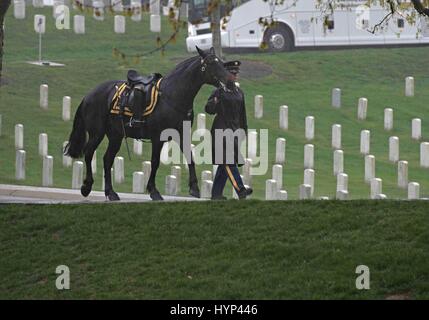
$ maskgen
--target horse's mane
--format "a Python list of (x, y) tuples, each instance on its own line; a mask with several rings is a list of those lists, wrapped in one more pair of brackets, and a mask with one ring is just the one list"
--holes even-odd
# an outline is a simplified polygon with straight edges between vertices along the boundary
[(165, 77), (170, 77), (175, 74), (179, 74), (183, 72), (184, 71), (196, 61), (199, 59), (199, 56), (193, 56), (195, 57), (191, 57), (183, 61), (176, 65), (175, 69), (174, 69)]

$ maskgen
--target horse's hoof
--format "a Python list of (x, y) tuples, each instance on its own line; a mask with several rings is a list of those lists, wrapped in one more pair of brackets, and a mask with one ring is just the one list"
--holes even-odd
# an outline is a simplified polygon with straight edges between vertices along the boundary
[(83, 197), (87, 197), (90, 193), (92, 189), (92, 186), (89, 186), (84, 184), (84, 185), (81, 186), (81, 193)]
[(150, 193), (150, 195), (151, 199), (155, 201), (159, 201), (164, 200), (160, 193), (158, 192), (160, 191), (154, 191)]
[(194, 197), (196, 198), (200, 198), (200, 191), (198, 187), (191, 187), (189, 191), (189, 194)]
[(120, 198), (116, 192), (112, 191), (107, 195), (108, 200), (111, 201), (119, 201), (120, 199)]

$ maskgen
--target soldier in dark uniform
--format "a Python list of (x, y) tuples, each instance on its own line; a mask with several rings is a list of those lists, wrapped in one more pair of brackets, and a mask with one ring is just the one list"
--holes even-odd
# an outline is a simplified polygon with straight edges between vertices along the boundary
[(211, 129), (212, 143), (212, 151), (213, 163), (219, 165), (213, 182), (212, 195), (212, 200), (222, 200), (227, 198), (223, 196), (223, 190), (227, 179), (229, 179), (238, 195), (239, 199), (243, 199), (252, 193), (252, 188), (245, 188), (239, 173), (238, 166), (243, 165), (244, 161), (240, 151), (240, 138), (234, 136), (233, 141), (227, 142), (225, 137), (217, 138), (216, 131), (219, 132), (241, 132), (243, 137), (247, 134), (247, 122), (244, 95), (237, 82), (239, 70), (241, 64), (240, 61), (231, 61), (224, 64), (225, 68), (235, 76), (233, 80), (228, 82), (225, 87), (214, 90), (205, 107), (205, 111), (209, 114), (216, 115)]

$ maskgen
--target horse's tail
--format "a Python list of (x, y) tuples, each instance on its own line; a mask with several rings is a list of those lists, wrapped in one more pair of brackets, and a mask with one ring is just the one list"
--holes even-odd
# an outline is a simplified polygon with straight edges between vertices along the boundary
[(83, 156), (84, 149), (87, 141), (85, 124), (84, 119), (82, 114), (82, 110), (83, 100), (77, 110), (75, 116), (73, 124), (73, 128), (69, 138), (69, 142), (64, 149), (64, 154), (73, 158), (79, 158)]

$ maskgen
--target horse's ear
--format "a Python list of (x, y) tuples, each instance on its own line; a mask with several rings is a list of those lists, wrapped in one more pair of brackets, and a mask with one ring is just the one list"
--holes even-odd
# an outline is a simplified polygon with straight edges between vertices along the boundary
[(209, 54), (215, 55), (215, 51), (214, 47), (211, 47), (209, 51), (211, 53)]
[(196, 46), (197, 51), (200, 56), (204, 58), (205, 56), (205, 55), (204, 51), (199, 48), (200, 47)]

